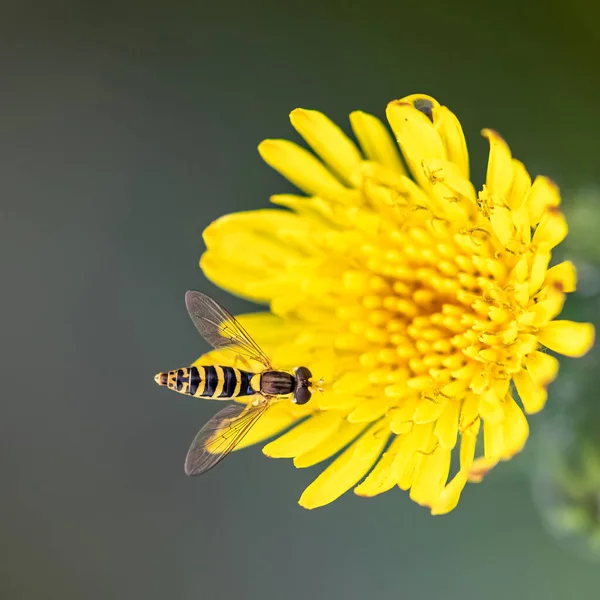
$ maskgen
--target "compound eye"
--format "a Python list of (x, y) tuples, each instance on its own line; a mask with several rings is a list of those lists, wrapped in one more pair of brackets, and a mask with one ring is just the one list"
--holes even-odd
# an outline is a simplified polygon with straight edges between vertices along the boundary
[(295, 375), (298, 379), (303, 380), (308, 380), (312, 378), (312, 374), (308, 368), (304, 367), (299, 367), (296, 371)]
[(299, 405), (306, 404), (310, 400), (311, 396), (311, 392), (308, 388), (302, 387), (296, 390), (294, 398), (294, 402)]

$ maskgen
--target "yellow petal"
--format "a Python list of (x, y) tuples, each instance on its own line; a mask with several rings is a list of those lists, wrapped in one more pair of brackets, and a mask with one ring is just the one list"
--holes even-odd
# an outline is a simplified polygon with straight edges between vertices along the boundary
[(498, 423), (493, 423), (489, 421), (484, 421), (484, 455), (486, 459), (492, 459), (494, 460), (502, 458), (504, 454), (505, 445), (502, 425)]
[(492, 423), (499, 423), (505, 418), (503, 404), (501, 401), (502, 396), (498, 396), (498, 395), (493, 388), (485, 391), (481, 394), (480, 413), (484, 421)]
[(336, 379), (333, 383), (332, 388), (335, 393), (344, 394), (355, 394), (360, 393), (371, 386), (368, 376), (368, 374), (361, 370), (353, 370), (345, 373)]
[(407, 174), (399, 155), (397, 146), (383, 123), (375, 117), (361, 111), (356, 111), (350, 114), (350, 119), (351, 125), (356, 136), (366, 157), (374, 162), (382, 164), (399, 173)]
[(437, 420), (444, 410), (446, 406), (440, 402), (435, 402), (428, 399), (423, 399), (418, 404), (415, 410), (413, 418), (414, 422), (418, 424), (429, 423)]
[(299, 419), (291, 412), (287, 406), (288, 402), (278, 402), (269, 407), (238, 445), (234, 449), (239, 450), (272, 437), (283, 430), (287, 428)]
[(524, 203), (531, 187), (531, 178), (529, 175), (522, 162), (515, 159), (512, 160), (513, 170), (513, 179), (510, 191), (507, 197), (507, 203), (513, 212), (518, 211)]
[(434, 125), (440, 136), (446, 151), (448, 160), (454, 163), (458, 168), (461, 175), (465, 180), (469, 180), (469, 159), (466, 142), (461, 124), (456, 116), (446, 106), (440, 106), (434, 109)]
[(308, 452), (321, 443), (327, 438), (338, 430), (343, 420), (343, 416), (338, 413), (332, 412), (318, 412), (307, 419), (275, 440), (266, 445), (263, 449), (263, 453), (267, 456), (274, 458), (292, 458), (298, 455)]
[(424, 173), (422, 165), (423, 161), (430, 161), (434, 159), (446, 160), (446, 153), (440, 137), (429, 118), (411, 104), (400, 100), (388, 104), (386, 111), (388, 120), (412, 174), (428, 190), (430, 182), (429, 177)]
[(389, 431), (384, 430), (380, 424), (375, 424), (345, 451), (306, 488), (299, 500), (299, 504), (305, 508), (312, 509), (328, 504), (336, 499), (357, 483), (371, 468), (380, 455), (388, 439)]
[(525, 365), (528, 371), (534, 380), (538, 385), (545, 386), (549, 385), (555, 378), (558, 372), (559, 362), (555, 357), (544, 352), (537, 351), (530, 354), (528, 354), (525, 360)]
[(484, 129), (481, 134), (488, 139), (490, 146), (490, 150), (486, 180), (486, 185), (490, 192), (495, 198), (496, 203), (500, 204), (505, 201), (512, 184), (513, 178), (513, 169), (512, 156), (509, 147), (498, 133), (490, 129)]
[(537, 245), (544, 244), (546, 249), (551, 249), (558, 245), (566, 236), (568, 232), (568, 228), (565, 217), (560, 210), (554, 208), (546, 211), (542, 217), (533, 235), (532, 244)]
[(529, 427), (527, 419), (520, 408), (509, 393), (505, 402), (504, 409), (505, 419), (503, 424), (503, 428), (506, 451), (506, 459), (521, 451), (525, 445), (529, 435)]
[(327, 391), (328, 392), (318, 395), (315, 399), (320, 410), (327, 411), (333, 410), (334, 411), (345, 411), (347, 412), (353, 409), (361, 399), (356, 394), (346, 393), (342, 393)]
[(432, 515), (438, 515), (445, 514), (452, 511), (457, 505), (462, 491), (467, 482), (469, 473), (472, 467), (477, 439), (477, 435), (463, 434), (461, 441), (460, 460), (460, 470), (450, 482), (445, 487), (441, 493), (439, 499), (432, 505), (431, 510)]
[(547, 296), (542, 300), (534, 305), (530, 311), (533, 318), (529, 324), (538, 327), (544, 325), (559, 315), (562, 310), (566, 297), (564, 293), (553, 287), (548, 290)]
[(497, 460), (484, 457), (480, 457), (475, 459), (471, 468), (468, 474), (468, 481), (473, 483), (477, 483), (481, 482), (486, 475), (497, 465), (499, 461)]
[(526, 201), (529, 213), (531, 226), (537, 225), (548, 207), (557, 207), (560, 203), (560, 194), (557, 185), (547, 177), (538, 176), (534, 181), (531, 188)]
[(490, 216), (490, 222), (502, 246), (507, 246), (509, 241), (513, 238), (515, 228), (513, 222), (512, 216), (509, 210), (503, 206), (496, 206)]
[(446, 487), (442, 491), (438, 500), (431, 508), (431, 515), (442, 515), (451, 512), (457, 505), (461, 494), (467, 482), (468, 476), (468, 471), (464, 470), (460, 470)]
[(416, 472), (424, 457), (424, 453), (432, 451), (432, 438), (433, 424), (423, 424), (421, 425), (413, 425), (410, 431), (401, 436), (403, 441), (401, 447), (398, 451), (393, 463), (392, 467), (397, 477), (397, 482), (399, 487), (404, 490), (408, 490), (412, 485)]
[(560, 287), (564, 293), (569, 293), (575, 291), (577, 280), (577, 274), (574, 264), (570, 261), (564, 261), (554, 266), (547, 270), (545, 283), (550, 284), (554, 284)]
[(404, 464), (403, 464), (401, 469), (396, 468), (396, 463), (401, 458), (398, 454), (394, 463), (394, 467), (398, 473), (398, 480), (397, 484), (399, 488), (405, 491), (409, 490), (413, 483), (416, 474), (423, 458), (422, 454), (414, 453), (406, 455)]
[(458, 401), (451, 401), (446, 404), (443, 412), (438, 419), (435, 426), (434, 433), (442, 446), (446, 448), (451, 449), (455, 446), (458, 432), (458, 421), (460, 409), (460, 405)]
[(459, 425), (461, 431), (464, 431), (470, 427), (478, 418), (481, 401), (481, 397), (479, 394), (471, 393), (466, 395), (465, 399), (461, 408), (461, 411)]
[(361, 400), (355, 409), (349, 414), (347, 418), (349, 422), (354, 423), (372, 422), (384, 415), (389, 407), (390, 399), (383, 394), (379, 397), (372, 397)]
[(530, 295), (532, 295), (539, 290), (547, 274), (547, 267), (551, 258), (550, 252), (541, 249), (536, 252), (533, 258), (530, 277), (528, 284), (528, 291)]
[(200, 267), (209, 281), (222, 288), (226, 289), (234, 294), (257, 302), (268, 303), (276, 292), (286, 282), (280, 277), (277, 281), (269, 280), (272, 285), (252, 286), (253, 282), (260, 281), (264, 274), (263, 270), (251, 265), (245, 272), (246, 277), (240, 277), (240, 262), (229, 262), (222, 259), (217, 252), (209, 251), (203, 254), (200, 260)]
[(389, 490), (396, 485), (397, 479), (397, 474), (393, 466), (397, 453), (401, 450), (403, 442), (403, 437), (397, 435), (392, 442), (389, 448), (381, 457), (376, 465), (363, 482), (354, 488), (354, 493), (359, 496), (364, 497), (372, 497)]
[(309, 145), (322, 159), (331, 170), (338, 175), (346, 182), (351, 184), (362, 159), (360, 152), (352, 141), (344, 134), (342, 130), (327, 117), (321, 113), (317, 111), (298, 108), (291, 112), (290, 119), (293, 126)]
[(528, 414), (533, 414), (538, 412), (543, 409), (547, 399), (547, 392), (546, 388), (535, 381), (527, 370), (522, 370), (514, 374), (513, 378), (517, 391), (525, 409)]
[(326, 198), (334, 198), (346, 190), (340, 181), (311, 153), (294, 143), (286, 140), (264, 140), (258, 147), (259, 152), (264, 161), (280, 173), (300, 189), (310, 195), (317, 195)]
[(402, 434), (412, 429), (414, 412), (416, 408), (418, 401), (415, 396), (409, 396), (402, 401), (402, 406), (390, 412), (390, 427), (392, 431), (397, 434)]
[(365, 424), (351, 424), (344, 420), (340, 425), (337, 431), (315, 447), (296, 456), (293, 461), (296, 468), (304, 468), (312, 466), (327, 459), (336, 454), (353, 440), (366, 429)]
[(594, 326), (589, 323), (580, 323), (564, 320), (558, 320), (549, 323), (540, 329), (538, 335), (539, 340), (543, 345), (556, 352), (571, 357), (580, 357), (587, 353), (593, 345), (595, 336)]
[(425, 505), (430, 506), (438, 501), (447, 480), (450, 467), (451, 457), (451, 450), (439, 446), (431, 453), (424, 456), (419, 466), (413, 481), (410, 494), (411, 499), (421, 505)]
[(257, 262), (273, 266), (284, 263), (288, 259), (293, 258), (298, 259), (305, 255), (305, 247), (295, 248), (291, 237), (286, 237), (285, 242), (279, 237), (282, 233), (289, 232), (304, 235), (309, 232), (309, 225), (292, 212), (278, 209), (267, 209), (235, 213), (221, 217), (209, 225), (203, 232), (203, 239), (208, 249), (218, 248), (221, 258), (240, 262), (240, 266), (249, 262), (247, 256), (239, 256), (240, 251), (253, 256)]
[(473, 463), (478, 434), (467, 432), (461, 436), (460, 459), (460, 470), (470, 470)]

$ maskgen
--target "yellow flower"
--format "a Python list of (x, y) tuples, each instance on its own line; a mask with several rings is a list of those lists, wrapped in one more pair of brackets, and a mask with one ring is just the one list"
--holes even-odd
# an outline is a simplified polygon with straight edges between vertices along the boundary
[[(567, 293), (575, 290), (576, 274), (570, 261), (549, 268), (552, 249), (568, 235), (556, 184), (544, 177), (531, 178), (496, 131), (482, 131), (491, 146), (485, 186), (478, 193), (469, 179), (469, 158), (461, 126), (455, 114), (427, 95), (414, 95), (389, 103), (386, 114), (397, 143), (377, 117), (358, 111), (349, 116), (360, 149), (323, 113), (296, 108), (289, 117), (314, 154), (286, 140), (266, 140), (258, 146), (262, 158), (307, 195), (274, 195), (271, 200), (284, 209), (260, 210), (227, 215), (210, 225), (203, 234), (207, 249), (200, 263), (208, 279), (237, 295), (270, 305), (271, 312), (240, 317), (242, 322), (281, 368), (306, 364), (316, 374), (328, 371), (330, 386), (302, 407), (284, 401), (273, 406), (245, 441), (244, 446), (287, 430), (263, 449), (267, 456), (293, 458), (296, 467), (308, 467), (340, 453), (303, 493), (299, 504), (310, 509), (327, 504), (364, 479), (354, 490), (359, 496), (373, 496), (397, 486), (438, 515), (453, 510), (468, 479), (477, 481), (498, 462), (509, 459), (522, 449), (529, 434), (527, 415), (542, 410), (547, 399), (546, 387), (557, 375), (558, 362), (545, 348), (573, 357), (584, 355), (594, 342), (593, 325), (554, 319), (561, 311)], [(483, 456), (475, 460), (476, 442), (482, 428)], [(458, 445), (459, 465), (451, 470), (451, 454)], [(511, 380), (515, 385), (521, 405), (512, 397)], [(220, 357), (212, 352), (202, 362)]]

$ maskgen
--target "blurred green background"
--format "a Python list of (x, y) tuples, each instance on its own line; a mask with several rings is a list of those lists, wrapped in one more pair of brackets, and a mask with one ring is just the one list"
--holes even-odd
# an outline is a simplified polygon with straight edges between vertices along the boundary
[[(569, 299), (567, 314), (580, 320), (595, 320), (598, 309), (598, 228), (589, 219), (598, 218), (599, 61), (598, 5), (590, 2), (410, 2), (272, 1), (194, 2), (4, 2), (0, 24), (0, 246), (2, 258), (2, 415), (0, 419), (1, 599), (257, 599), (528, 599), (598, 598), (600, 586), (599, 565), (555, 542), (546, 519), (548, 477), (531, 494), (531, 481), (545, 463), (542, 438), (553, 447), (554, 434), (534, 436), (523, 455), (491, 475), (483, 485), (467, 487), (458, 509), (447, 517), (432, 517), (397, 490), (368, 501), (348, 494), (334, 504), (310, 513), (297, 506), (297, 497), (320, 469), (295, 470), (290, 461), (267, 460), (256, 447), (235, 455), (206, 477), (194, 480), (183, 475), (183, 459), (193, 435), (216, 409), (211, 403), (191, 402), (155, 386), (153, 373), (192, 362), (205, 348), (184, 311), (183, 294), (188, 287), (207, 290), (237, 313), (254, 307), (211, 287), (198, 269), (203, 227), (223, 213), (266, 206), (270, 194), (293, 189), (260, 160), (255, 146), (265, 137), (295, 137), (286, 115), (296, 106), (321, 109), (348, 129), (347, 113), (358, 108), (383, 117), (386, 101), (416, 92), (430, 93), (457, 113), (467, 134), (476, 184), (483, 182), (487, 148), (478, 131), (489, 126), (500, 132), (533, 174), (544, 173), (557, 180), (581, 230), (561, 252), (582, 265), (582, 293)], [(575, 427), (564, 415), (583, 414), (598, 400), (598, 357), (593, 354), (582, 362), (565, 360), (545, 413), (532, 419), (537, 430), (546, 422)]]

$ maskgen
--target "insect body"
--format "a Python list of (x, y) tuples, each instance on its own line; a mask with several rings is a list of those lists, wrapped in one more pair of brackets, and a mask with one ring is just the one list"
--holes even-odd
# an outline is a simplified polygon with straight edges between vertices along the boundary
[(188, 291), (185, 298), (187, 310), (200, 333), (216, 350), (230, 349), (242, 358), (248, 358), (263, 364), (264, 370), (260, 372), (252, 372), (229, 366), (192, 366), (159, 373), (155, 377), (156, 383), (183, 394), (219, 400), (226, 400), (246, 396), (254, 396), (248, 404), (232, 404), (221, 410), (199, 431), (188, 452), (185, 464), (185, 472), (189, 475), (198, 475), (204, 473), (224, 459), (240, 442), (273, 402), (289, 397), (295, 404), (305, 404), (311, 399), (312, 373), (305, 367), (299, 367), (292, 373), (273, 369), (270, 360), (234, 317), (214, 300), (199, 291)]

